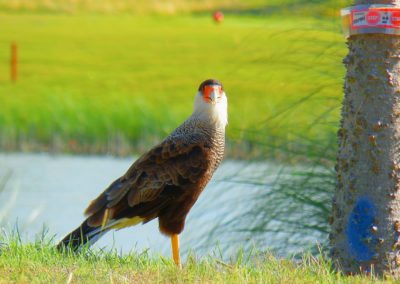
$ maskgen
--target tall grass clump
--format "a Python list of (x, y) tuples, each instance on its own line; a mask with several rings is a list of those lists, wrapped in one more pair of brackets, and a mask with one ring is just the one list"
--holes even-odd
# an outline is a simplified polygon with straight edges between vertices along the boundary
[[(320, 137), (309, 137), (296, 133), (290, 133), (298, 138), (294, 145), (286, 142), (268, 144), (268, 139), (263, 132), (253, 138), (252, 143), (262, 145), (265, 151), (274, 151), (276, 156), (280, 157), (280, 163), (272, 162), (270, 168), (274, 168), (273, 172), (258, 171), (251, 177), (242, 177), (238, 175), (232, 179), (233, 183), (249, 185), (257, 189), (252, 192), (243, 192), (242, 198), (246, 199), (247, 207), (238, 215), (225, 219), (214, 228), (207, 242), (216, 238), (220, 240), (228, 239), (240, 243), (246, 248), (255, 247), (273, 252), (278, 255), (286, 256), (295, 254), (300, 255), (303, 251), (319, 252), (318, 247), (324, 251), (327, 244), (329, 229), (329, 218), (331, 210), (331, 200), (335, 186), (335, 172), (334, 167), (337, 147), (335, 126), (329, 131), (322, 133)], [(220, 245), (222, 249), (229, 247), (228, 243), (221, 241)], [(318, 127), (318, 121), (313, 121), (312, 127)], [(265, 178), (270, 175), (270, 179)]]

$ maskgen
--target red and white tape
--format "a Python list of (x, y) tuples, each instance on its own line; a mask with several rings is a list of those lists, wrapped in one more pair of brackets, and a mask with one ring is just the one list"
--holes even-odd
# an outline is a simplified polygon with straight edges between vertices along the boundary
[(379, 33), (396, 35), (400, 35), (400, 8), (392, 5), (359, 5), (340, 10), (343, 22), (343, 27), (345, 35), (348, 36), (359, 34), (375, 33)]

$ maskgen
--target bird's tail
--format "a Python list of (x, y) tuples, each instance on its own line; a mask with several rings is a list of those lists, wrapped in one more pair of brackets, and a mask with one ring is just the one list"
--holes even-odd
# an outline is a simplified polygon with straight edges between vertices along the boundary
[(89, 226), (86, 219), (81, 225), (69, 234), (61, 241), (57, 244), (57, 249), (69, 248), (73, 250), (73, 251), (77, 251), (81, 248), (86, 245), (91, 246), (111, 228), (105, 228), (101, 226), (93, 227)]

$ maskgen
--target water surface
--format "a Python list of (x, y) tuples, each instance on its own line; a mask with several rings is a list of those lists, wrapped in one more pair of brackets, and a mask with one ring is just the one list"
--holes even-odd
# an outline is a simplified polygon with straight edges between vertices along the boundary
[[(78, 226), (84, 219), (82, 213), (89, 203), (93, 199), (113, 181), (125, 172), (134, 160), (134, 157), (120, 158), (105, 156), (79, 156), (36, 154), (14, 154), (0, 154), (0, 179), (12, 174), (6, 184), (4, 191), (0, 193), (0, 225), (9, 229), (17, 224), (20, 232), (24, 240), (31, 240), (43, 230), (43, 226), (47, 227), (50, 235), (54, 235), (57, 240)], [(218, 240), (218, 236), (204, 243), (213, 229), (225, 220), (240, 215), (250, 204), (248, 198), (249, 194), (259, 190), (269, 190), (267, 185), (253, 185), (233, 182), (238, 177), (253, 177), (269, 171), (270, 166), (265, 163), (249, 163), (238, 161), (224, 161), (216, 173), (214, 177), (189, 213), (184, 231), (181, 235), (181, 244), (183, 255), (193, 249), (197, 255), (202, 256), (209, 254), (214, 249), (217, 241), (229, 243), (224, 234), (224, 240)], [(154, 220), (144, 225), (140, 225), (111, 233), (104, 236), (95, 246), (105, 248), (115, 248), (123, 252), (128, 252), (132, 250), (141, 251), (148, 248), (152, 254), (170, 254), (170, 240), (158, 232), (158, 220)], [(234, 252), (249, 240), (243, 240), (228, 246), (227, 254)]]

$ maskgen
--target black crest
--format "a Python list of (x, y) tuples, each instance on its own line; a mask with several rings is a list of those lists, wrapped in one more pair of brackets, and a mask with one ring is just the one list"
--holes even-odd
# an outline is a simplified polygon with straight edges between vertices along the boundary
[(221, 87), (223, 91), (223, 87), (221, 82), (217, 80), (213, 79), (208, 79), (204, 81), (203, 81), (200, 85), (198, 89), (200, 91), (202, 91), (204, 87), (204, 86), (211, 85), (217, 85), (221, 86)]

